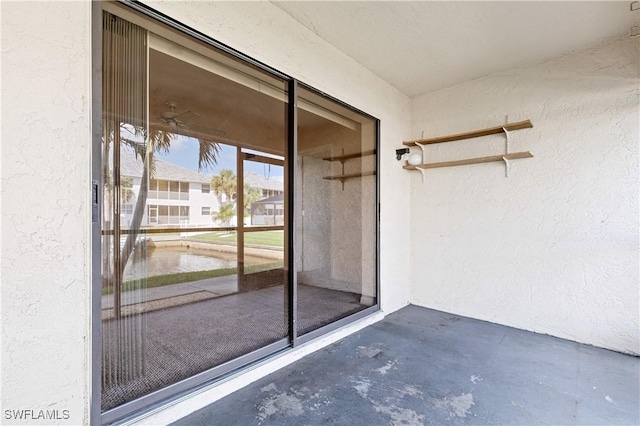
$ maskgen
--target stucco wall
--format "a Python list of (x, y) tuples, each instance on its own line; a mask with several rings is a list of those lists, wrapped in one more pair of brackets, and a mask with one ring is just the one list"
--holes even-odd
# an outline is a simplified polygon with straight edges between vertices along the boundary
[[(494, 163), (427, 170), (423, 184), (419, 172), (411, 172), (412, 302), (420, 305), (630, 353), (639, 354), (639, 254), (638, 227), (639, 89), (638, 40), (626, 38), (584, 51), (509, 70), (421, 96), (412, 101), (412, 138), (463, 132), (503, 124), (507, 114), (512, 122), (531, 118), (534, 128), (511, 133), (511, 152), (531, 150), (536, 157), (513, 162), (509, 178), (505, 178), (504, 164)], [(504, 137), (498, 136), (429, 146), (426, 161), (441, 161), (504, 153)]]
[[(90, 210), (90, 75), (90, 4), (86, 2), (1, 2), (2, 37), (1, 184), (0, 243), (2, 314), (1, 405), (1, 424), (78, 424), (87, 422), (89, 390), (89, 354)], [(27, 421), (15, 420), (22, 415)]]

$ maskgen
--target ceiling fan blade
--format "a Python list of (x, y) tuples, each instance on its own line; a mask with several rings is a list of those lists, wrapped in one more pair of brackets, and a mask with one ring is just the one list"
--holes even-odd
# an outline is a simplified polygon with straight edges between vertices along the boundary
[(220, 129), (213, 128), (200, 125), (193, 124), (189, 124), (188, 129), (193, 131), (199, 133), (212, 136), (213, 137), (220, 137), (225, 136), (226, 132)]
[(170, 119), (162, 119), (162, 122), (150, 122), (149, 125), (151, 127), (157, 128), (160, 130), (167, 131), (166, 129), (170, 129), (168, 131), (173, 132), (177, 129), (179, 129), (186, 126), (184, 126), (174, 120)]
[(200, 137), (209, 137), (216, 138), (223, 137), (226, 133), (225, 131), (218, 129), (191, 123), (187, 123), (179, 119), (180, 118), (188, 114), (192, 114), (197, 117), (201, 117), (201, 114), (191, 110), (187, 110), (179, 113), (175, 111), (178, 106), (177, 101), (168, 101), (167, 104), (170, 108), (170, 111), (162, 112), (159, 117), (163, 123), (154, 123), (157, 125), (169, 127), (173, 133), (177, 130), (183, 130), (183, 134), (187, 136)]
[(190, 110), (189, 110), (182, 112), (175, 115), (172, 118), (176, 119), (177, 118), (190, 113), (195, 115), (198, 116), (199, 116), (199, 114)]

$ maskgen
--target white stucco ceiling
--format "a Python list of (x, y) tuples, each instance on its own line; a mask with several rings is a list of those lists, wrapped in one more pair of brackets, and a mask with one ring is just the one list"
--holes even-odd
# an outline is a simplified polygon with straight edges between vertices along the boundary
[(631, 26), (639, 24), (640, 11), (630, 12), (630, 1), (578, 2), (526, 2), (484, 1), (462, 2), (453, 1), (415, 2), (377, 1), (272, 1), (275, 5), (331, 44), (407, 95), (413, 97), (512, 67), (586, 48), (608, 39), (619, 37), (630, 33)]

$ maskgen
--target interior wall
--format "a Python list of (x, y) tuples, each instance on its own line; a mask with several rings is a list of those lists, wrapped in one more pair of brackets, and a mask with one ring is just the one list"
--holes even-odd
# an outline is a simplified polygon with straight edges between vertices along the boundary
[(408, 227), (398, 227), (397, 223), (406, 224), (409, 218), (409, 192), (401, 189), (409, 188), (410, 176), (398, 167), (394, 151), (403, 138), (408, 138), (410, 122), (410, 101), (407, 97), (353, 60), (300, 24), (283, 11), (267, 2), (187, 2), (153, 1), (148, 3), (157, 10), (295, 78), (316, 88), (381, 120), (380, 172), (381, 178), (381, 277), (381, 307), (386, 312), (391, 312), (409, 303), (409, 270), (406, 265), (409, 257), (410, 231)]
[(90, 310), (90, 204), (91, 130), (90, 126), (91, 98), (91, 4), (87, 2), (52, 2), (45, 5), (39, 2), (3, 2), (1, 6), (2, 82), (0, 197), (0, 244), (2, 319), (1, 408), (3, 424), (88, 424), (90, 370), (89, 345)]
[[(449, 134), (504, 124), (506, 114), (511, 122), (531, 118), (534, 128), (511, 132), (511, 152), (530, 150), (536, 157), (513, 161), (508, 179), (502, 162), (427, 170), (422, 184), (419, 172), (411, 172), (412, 303), (428, 307), (639, 355), (639, 243), (638, 239), (639, 71), (637, 39), (623, 38), (591, 49), (508, 70), (421, 96), (412, 101), (412, 139)], [(426, 161), (441, 161), (504, 153), (505, 144), (503, 135), (429, 146)]]
[(299, 283), (316, 286), (326, 285), (327, 278), (331, 276), (330, 267), (331, 233), (326, 231), (330, 228), (330, 208), (327, 201), (331, 199), (330, 194), (330, 182), (321, 178), (327, 174), (328, 163), (320, 158), (306, 156), (298, 158), (298, 173), (302, 178), (298, 183), (297, 193), (302, 195), (302, 200), (296, 204), (296, 212), (299, 219), (296, 224), (296, 232), (298, 247), (297, 269), (299, 273), (298, 277)]
[[(375, 202), (370, 195), (374, 192), (366, 193), (362, 190), (362, 183), (371, 177), (364, 177), (346, 180), (343, 184), (339, 181), (331, 181), (331, 225), (330, 229), (331, 235), (331, 278), (338, 282), (338, 288), (355, 293), (360, 293), (362, 285), (362, 267), (361, 258), (375, 255), (375, 251), (364, 252), (362, 247), (363, 229), (363, 222), (360, 214), (364, 204), (372, 206)], [(361, 172), (358, 161), (347, 161), (344, 166), (345, 174)], [(341, 175), (340, 162), (332, 162), (332, 171), (327, 175)], [(367, 233), (369, 237), (371, 237), (371, 233)]]

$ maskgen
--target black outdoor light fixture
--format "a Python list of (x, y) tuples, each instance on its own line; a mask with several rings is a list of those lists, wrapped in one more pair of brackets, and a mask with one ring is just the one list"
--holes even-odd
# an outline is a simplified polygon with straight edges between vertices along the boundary
[(410, 152), (409, 148), (400, 148), (402, 149), (397, 149), (395, 150), (396, 154), (396, 158), (398, 161), (401, 160), (402, 156), (405, 154), (409, 154)]

